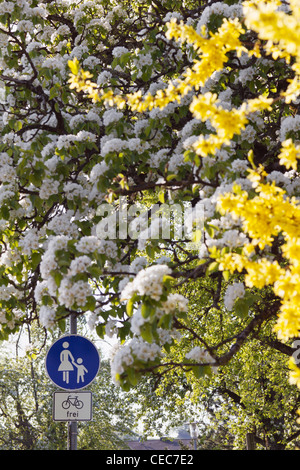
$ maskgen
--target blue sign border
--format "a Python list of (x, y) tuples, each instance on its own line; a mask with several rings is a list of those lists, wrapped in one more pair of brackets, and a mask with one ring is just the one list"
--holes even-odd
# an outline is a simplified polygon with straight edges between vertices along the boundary
[[(61, 337), (53, 343), (46, 354), (45, 363), (47, 375), (54, 384), (63, 390), (72, 391), (80, 390), (86, 387), (94, 380), (98, 373), (100, 366), (100, 356), (98, 350), (92, 341), (83, 336), (75, 334), (69, 334)], [(73, 361), (73, 369), (66, 373), (69, 379), (68, 384), (62, 369), (60, 369), (61, 363), (60, 355), (64, 348), (62, 343), (68, 343), (68, 348), (75, 359), (75, 363), (79, 356), (83, 356), (84, 360), (81, 365), (86, 367), (82, 375), (84, 382), (77, 377), (76, 384), (75, 384), (73, 379), (75, 371), (80, 363), (76, 366)], [(71, 381), (69, 377), (72, 371)]]

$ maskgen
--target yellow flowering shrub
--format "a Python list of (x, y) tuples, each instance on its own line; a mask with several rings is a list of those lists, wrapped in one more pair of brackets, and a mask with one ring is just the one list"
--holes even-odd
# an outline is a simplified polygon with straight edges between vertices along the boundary
[(289, 2), (292, 15), (278, 10), (282, 2), (275, 0), (250, 0), (243, 3), (245, 14), (245, 23), (248, 28), (257, 32), (260, 39), (267, 41), (265, 47), (266, 52), (272, 55), (274, 59), (281, 58), (285, 59), (288, 64), (292, 59), (296, 62), (291, 66), (295, 73), (294, 79), (290, 80), (290, 84), (283, 95), (288, 103), (298, 96), (300, 89), (299, 71), (300, 55), (300, 13), (299, 2), (296, 0), (290, 0)]
[[(299, 302), (300, 298), (300, 209), (298, 200), (288, 198), (284, 191), (273, 184), (261, 182), (265, 175), (256, 171), (252, 171), (249, 177), (252, 181), (254, 187), (257, 194), (253, 199), (249, 199), (247, 193), (241, 191), (237, 194), (227, 194), (220, 198), (219, 205), (220, 211), (233, 213), (237, 217), (242, 217), (244, 230), (251, 238), (253, 247), (264, 248), (265, 245), (271, 245), (275, 236), (281, 235), (283, 239), (282, 252), (286, 261), (286, 265), (280, 266), (277, 261), (271, 262), (265, 259), (258, 259), (252, 262), (247, 255), (239, 256), (238, 269), (246, 269), (245, 281), (248, 286), (261, 288), (265, 285), (273, 285), (274, 293), (282, 299), (282, 303), (277, 323), (275, 329), (280, 339), (289, 340), (299, 336), (300, 326)], [(295, 76), (282, 94), (284, 100), (289, 103), (299, 96), (300, 90), (300, 12), (299, 3), (295, 0), (290, 0), (291, 15), (277, 10), (282, 2), (257, 0), (244, 2), (245, 20), (245, 25), (258, 33), (259, 38), (266, 41), (265, 50), (275, 58), (285, 59), (287, 63), (294, 61), (292, 68), (295, 72)], [(297, 170), (297, 161), (300, 156), (300, 146), (294, 143), (292, 139), (288, 139), (282, 142), (282, 147), (278, 157), (280, 164), (289, 169)], [(236, 254), (228, 254), (219, 260), (221, 268), (234, 272), (237, 268)], [(300, 387), (300, 370), (292, 359), (289, 363), (292, 371), (290, 381)]]
[[(253, 247), (252, 254), (255, 248), (264, 249), (266, 245), (271, 246), (275, 236), (282, 235), (284, 240), (282, 251), (288, 265), (280, 266), (277, 260), (271, 262), (265, 258), (261, 258), (254, 260), (246, 253), (239, 254), (235, 253), (228, 253), (219, 257), (220, 270), (232, 271), (246, 269), (245, 282), (247, 286), (261, 288), (268, 285), (272, 285), (275, 293), (282, 299), (282, 306), (276, 328), (279, 337), (285, 341), (298, 335), (300, 330), (300, 316), (297, 312), (300, 292), (300, 249), (299, 227), (300, 219), (300, 208), (298, 202), (287, 197), (283, 189), (276, 187), (274, 183), (261, 183), (254, 179), (256, 186), (255, 190), (257, 195), (250, 200), (247, 192), (236, 190), (236, 193), (228, 193), (220, 198), (218, 206), (221, 213), (229, 212), (242, 219), (244, 231), (251, 237), (251, 243)], [(251, 172), (255, 176), (259, 176), (258, 173)]]

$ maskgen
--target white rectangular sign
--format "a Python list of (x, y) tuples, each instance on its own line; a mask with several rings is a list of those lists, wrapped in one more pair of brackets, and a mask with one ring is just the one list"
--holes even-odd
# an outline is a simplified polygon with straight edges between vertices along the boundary
[(53, 397), (53, 419), (56, 421), (88, 421), (92, 419), (92, 391), (68, 392), (58, 391), (60, 392), (54, 392)]

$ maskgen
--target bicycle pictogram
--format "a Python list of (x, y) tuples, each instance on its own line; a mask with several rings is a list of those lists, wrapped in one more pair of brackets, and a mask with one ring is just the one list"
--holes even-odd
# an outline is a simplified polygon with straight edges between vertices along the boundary
[(71, 405), (78, 409), (82, 409), (82, 408), (84, 404), (81, 400), (78, 399), (78, 396), (71, 397), (73, 396), (69, 395), (66, 400), (62, 402), (62, 407), (65, 409), (69, 409)]

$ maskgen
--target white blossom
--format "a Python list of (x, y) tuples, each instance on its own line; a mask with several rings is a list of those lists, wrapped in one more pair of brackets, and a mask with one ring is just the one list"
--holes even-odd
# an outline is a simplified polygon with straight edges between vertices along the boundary
[(96, 250), (99, 245), (99, 240), (97, 237), (93, 236), (85, 236), (80, 239), (75, 245), (76, 248), (79, 252), (87, 254), (92, 253)]
[(135, 359), (137, 359), (146, 363), (154, 360), (161, 355), (161, 350), (160, 346), (155, 343), (148, 343), (139, 338), (134, 337), (131, 341), (124, 345), (123, 346), (119, 346), (113, 357), (111, 361), (111, 373), (113, 382), (117, 385), (119, 385), (119, 381), (115, 376), (121, 375), (125, 370), (125, 369), (133, 364)]
[(58, 190), (60, 183), (59, 181), (51, 179), (46, 179), (44, 180), (43, 181), (41, 187), (39, 191), (39, 197), (42, 199), (47, 199), (51, 196), (58, 193)]
[(287, 134), (292, 131), (292, 132), (296, 132), (300, 131), (300, 117), (297, 113), (295, 116), (289, 116), (282, 118), (279, 134), (280, 141), (283, 141), (287, 139)]
[(56, 314), (55, 309), (51, 308), (47, 306), (41, 306), (39, 312), (39, 318), (41, 326), (45, 327), (47, 329), (52, 328), (55, 324), (55, 318)]
[(114, 48), (112, 53), (114, 57), (118, 58), (122, 56), (124, 54), (128, 52), (129, 52), (128, 49), (122, 46), (119, 46)]
[(92, 261), (88, 256), (84, 255), (85, 256), (80, 256), (71, 261), (71, 263), (68, 272), (68, 276), (74, 276), (80, 273), (82, 273), (86, 272), (87, 268), (91, 265)]
[(214, 362), (214, 360), (207, 350), (204, 349), (199, 346), (197, 346), (192, 349), (186, 354), (186, 358), (200, 363), (210, 363)]
[(19, 243), (19, 247), (21, 248), (23, 253), (27, 255), (31, 255), (32, 250), (38, 250), (40, 245), (39, 240), (39, 236), (36, 229), (30, 229), (20, 241)]
[(123, 113), (114, 109), (110, 109), (110, 110), (105, 111), (103, 115), (103, 122), (105, 126), (107, 126), (112, 123), (118, 121), (123, 118)]
[(235, 302), (237, 298), (243, 298), (243, 297), (245, 293), (245, 288), (243, 283), (239, 282), (235, 282), (227, 287), (224, 297), (224, 305), (226, 309), (231, 310), (232, 310)]
[(133, 281), (128, 283), (125, 287), (121, 294), (121, 300), (127, 300), (132, 297), (133, 293), (137, 293), (142, 296), (147, 295), (155, 300), (159, 300), (162, 294), (163, 290), (163, 279), (165, 275), (170, 275), (172, 271), (168, 266), (164, 265), (156, 265), (143, 269), (137, 274)]
[(173, 293), (169, 294), (167, 299), (166, 301), (162, 303), (162, 309), (163, 309), (165, 313), (174, 313), (177, 309), (181, 312), (187, 312), (188, 308), (188, 299), (186, 299), (183, 295), (175, 293), (171, 294)]

